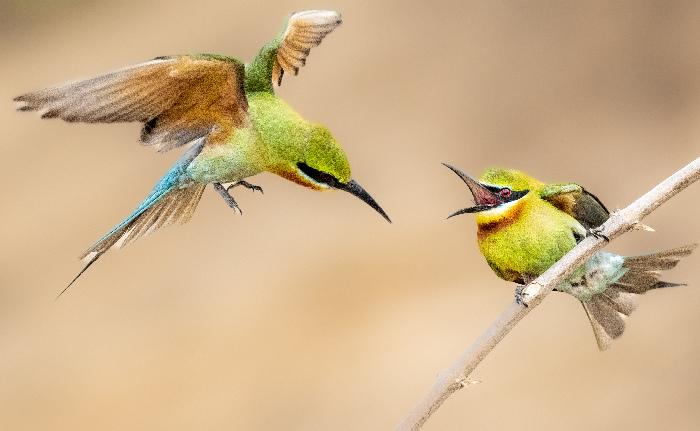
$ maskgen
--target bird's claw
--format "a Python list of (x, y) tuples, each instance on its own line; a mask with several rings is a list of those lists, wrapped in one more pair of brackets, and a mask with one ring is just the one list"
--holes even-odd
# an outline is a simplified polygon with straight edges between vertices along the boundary
[(213, 185), (215, 190), (216, 190), (234, 212), (238, 211), (243, 216), (243, 211), (232, 196), (228, 193), (229, 188), (224, 187), (221, 183), (214, 183)]
[(519, 285), (515, 290), (515, 302), (519, 305), (521, 305), (525, 307), (529, 307), (525, 300), (526, 298), (525, 289), (526, 285)]
[(588, 234), (598, 239), (603, 239), (607, 242), (609, 243), (610, 242), (610, 238), (603, 234), (602, 231), (603, 231), (602, 226), (599, 226), (594, 228), (588, 229)]
[(255, 185), (243, 180), (242, 180), (228, 186), (225, 191), (228, 191), (233, 188), (238, 186), (242, 186), (251, 190), (256, 191), (260, 191), (264, 195), (263, 188), (257, 185)]

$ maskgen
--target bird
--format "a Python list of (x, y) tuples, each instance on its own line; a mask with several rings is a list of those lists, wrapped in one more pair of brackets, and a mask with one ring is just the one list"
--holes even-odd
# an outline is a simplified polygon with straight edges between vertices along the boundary
[(236, 58), (215, 54), (198, 54), (163, 56), (89, 79), (62, 84), (16, 97), (18, 111), (38, 111), (42, 118), (59, 118), (68, 122), (104, 123), (127, 122), (142, 122), (140, 143), (161, 153), (180, 147), (185, 148), (182, 155), (157, 183), (137, 208), (83, 253), (85, 266), (59, 294), (63, 293), (95, 262), (110, 249), (118, 249), (165, 226), (190, 220), (207, 185), (211, 184), (232, 210), (243, 213), (230, 191), (233, 187), (241, 186), (262, 192), (262, 188), (247, 182), (246, 178), (262, 172), (270, 172), (312, 190), (343, 190), (363, 200), (391, 224), (389, 216), (360, 184), (352, 178), (349, 161), (343, 148), (327, 127), (306, 120), (275, 93), (275, 86), (280, 86), (284, 76), (299, 72), (311, 50), (343, 22), (339, 12), (324, 10), (307, 10), (291, 14), (282, 32), (262, 47), (252, 61), (245, 63)]
[[(463, 214), (475, 213), (479, 249), (496, 275), (502, 279), (520, 285), (516, 290), (516, 299), (521, 303), (522, 287), (543, 273), (588, 235), (601, 236), (600, 227), (609, 217), (610, 213), (600, 199), (576, 183), (544, 183), (518, 170), (491, 167), (477, 180), (451, 165), (443, 164), (464, 181), (472, 195), (475, 205), (455, 212), (447, 218)], [(613, 340), (623, 335), (627, 318), (637, 307), (638, 296), (650, 290), (684, 285), (660, 280), (660, 271), (674, 268), (680, 259), (691, 254), (698, 244), (689, 244), (681, 247), (645, 255), (627, 257), (604, 251), (598, 252), (554, 289), (573, 296), (581, 302), (591, 324), (600, 351), (610, 348)]]

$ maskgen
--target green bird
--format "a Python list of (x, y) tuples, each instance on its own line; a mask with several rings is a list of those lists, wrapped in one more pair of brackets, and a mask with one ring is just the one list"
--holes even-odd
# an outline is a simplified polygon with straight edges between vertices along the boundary
[[(597, 228), (609, 218), (609, 212), (598, 198), (576, 183), (545, 184), (517, 170), (503, 169), (488, 169), (478, 181), (454, 167), (446, 165), (462, 179), (471, 191), (475, 205), (458, 211), (449, 216), (476, 212), (478, 245), (488, 264), (500, 278), (524, 285), (537, 278), (589, 234), (598, 236)], [(625, 328), (625, 320), (637, 306), (637, 296), (650, 290), (681, 285), (660, 280), (660, 271), (673, 268), (681, 258), (689, 255), (697, 244), (693, 244), (674, 249), (641, 256), (626, 257), (606, 252), (598, 252), (555, 290), (568, 293), (580, 301), (589, 318), (600, 350), (606, 350), (615, 338), (621, 336)], [(516, 300), (522, 292), (521, 287), (516, 290)]]
[(161, 153), (184, 145), (188, 148), (138, 207), (83, 254), (86, 265), (61, 293), (69, 287), (98, 259), (111, 248), (119, 248), (162, 227), (175, 223), (185, 223), (190, 219), (206, 187), (209, 183), (233, 210), (243, 213), (230, 193), (231, 187), (242, 186), (263, 192), (261, 188), (246, 182), (245, 178), (267, 171), (314, 190), (344, 190), (364, 201), (390, 222), (389, 217), (375, 201), (351, 176), (351, 169), (344, 150), (326, 127), (307, 121), (274, 93), (273, 84), (281, 85), (284, 74), (297, 74), (312, 49), (342, 22), (340, 13), (332, 11), (310, 10), (292, 14), (281, 34), (263, 46), (252, 62), (246, 64), (235, 58), (212, 54), (181, 55), (161, 57), (87, 80), (68, 83), (15, 97), (20, 111), (40, 111), (42, 118), (59, 118), (71, 122), (105, 123), (120, 122), (142, 122), (140, 142)]

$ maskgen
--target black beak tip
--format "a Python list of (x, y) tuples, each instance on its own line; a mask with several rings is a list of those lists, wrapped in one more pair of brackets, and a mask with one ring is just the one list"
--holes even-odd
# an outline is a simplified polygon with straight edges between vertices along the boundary
[(350, 193), (357, 197), (361, 200), (367, 204), (380, 214), (387, 222), (392, 223), (391, 219), (389, 217), (386, 213), (368, 193), (355, 181), (351, 179), (347, 184), (343, 184), (335, 187)]
[(448, 163), (444, 162), (441, 162), (441, 164), (454, 172), (455, 171), (457, 171), (457, 169), (453, 166)]
[(473, 179), (468, 175), (459, 169), (447, 163), (443, 162), (442, 161), (442, 165), (443, 165), (449, 169), (454, 173), (468, 185), (472, 183), (476, 181)]

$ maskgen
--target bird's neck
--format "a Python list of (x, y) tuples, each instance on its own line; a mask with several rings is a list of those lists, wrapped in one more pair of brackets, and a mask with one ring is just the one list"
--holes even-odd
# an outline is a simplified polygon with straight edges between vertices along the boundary
[(505, 204), (490, 210), (481, 212), (477, 214), (476, 219), (478, 229), (477, 233), (479, 241), (483, 241), (489, 236), (499, 232), (507, 228), (524, 216), (529, 204), (527, 197)]
[(308, 141), (312, 126), (287, 104), (282, 100), (270, 93), (259, 92), (248, 95), (249, 111), (253, 125), (265, 150), (265, 170), (275, 173), (280, 174), (288, 170), (296, 170), (293, 165), (296, 161), (304, 159), (303, 155)]
[(244, 86), (246, 94), (259, 92), (274, 93), (274, 88), (271, 80), (272, 70), (275, 60), (277, 50), (275, 41), (272, 41), (262, 47), (260, 51), (253, 61), (245, 65), (245, 77)]

